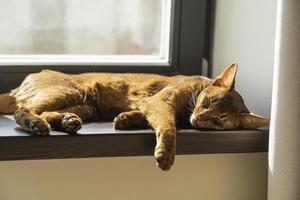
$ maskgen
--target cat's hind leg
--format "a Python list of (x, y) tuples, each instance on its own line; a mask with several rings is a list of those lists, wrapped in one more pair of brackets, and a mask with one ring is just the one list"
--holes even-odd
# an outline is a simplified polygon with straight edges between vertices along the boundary
[(43, 119), (48, 122), (53, 130), (61, 131), (66, 132), (71, 134), (76, 132), (81, 129), (82, 125), (82, 122), (88, 120), (97, 118), (97, 112), (96, 108), (90, 105), (78, 105), (76, 106), (68, 107), (68, 108), (57, 111), (51, 112), (44, 112), (40, 115), (42, 119)]
[(37, 135), (48, 135), (51, 129), (51, 127), (48, 122), (44, 120), (34, 113), (30, 112), (30, 110), (26, 108), (20, 108), (22, 109), (18, 109), (14, 114), (14, 117), (16, 121), (16, 122), (22, 129), (27, 131), (32, 134)]
[(82, 121), (76, 114), (67, 112), (58, 112), (54, 111), (56, 112), (44, 112), (41, 114), (41, 118), (48, 122), (50, 125), (52, 130), (61, 131), (69, 133), (75, 133), (82, 128)]
[(114, 118), (113, 123), (114, 128), (117, 129), (122, 129), (139, 128), (143, 128), (147, 126), (147, 121), (144, 114), (141, 111), (135, 110), (131, 111), (125, 112), (119, 114), (118, 116)]

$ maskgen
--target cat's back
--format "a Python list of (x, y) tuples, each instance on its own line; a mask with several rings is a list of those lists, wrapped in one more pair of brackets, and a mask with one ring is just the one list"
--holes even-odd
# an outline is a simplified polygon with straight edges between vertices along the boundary
[(57, 87), (57, 86), (61, 87), (65, 87), (65, 89), (74, 89), (79, 87), (78, 83), (72, 78), (72, 76), (67, 74), (55, 71), (49, 70), (42, 70), (41, 72), (29, 74), (20, 85), (19, 90), (30, 88), (31, 88), (32, 91), (34, 88), (39, 89), (43, 89)]
[(181, 79), (186, 76), (176, 75), (178, 76), (167, 76), (156, 74), (132, 73), (85, 73), (83, 74), (73, 75), (74, 79), (78, 82), (83, 84), (92, 86), (96, 83), (103, 87), (107, 87), (115, 89), (120, 88), (127, 88), (131, 91), (149, 91), (150, 93), (154, 93), (160, 90), (172, 82), (176, 80)]
[(98, 73), (92, 72), (94, 73), (86, 73), (75, 75), (72, 76), (77, 80), (84, 82), (95, 82), (95, 81), (104, 83), (105, 84), (109, 82), (120, 81), (125, 81), (129, 83), (136, 83), (151, 82), (155, 81), (157, 82), (164, 81), (169, 82), (182, 77), (185, 77), (181, 75), (173, 76), (167, 76), (156, 74), (135, 73)]
[(62, 88), (65, 90), (80, 90), (86, 87), (94, 87), (95, 83), (104, 86), (114, 86), (114, 85), (131, 88), (141, 89), (144, 87), (148, 87), (153, 88), (157, 87), (161, 88), (166, 85), (175, 80), (182, 78), (184, 76), (166, 76), (155, 74), (131, 73), (99, 73), (91, 72), (93, 73), (72, 74), (68, 74), (56, 71), (50, 70), (42, 70), (41, 72), (29, 74), (23, 81), (18, 89), (18, 91), (23, 93), (27, 91), (42, 90), (49, 89)]
[(42, 70), (41, 72), (29, 74), (24, 80), (18, 88), (12, 91), (12, 94), (16, 97), (17, 101), (22, 102), (32, 102), (36, 100), (41, 98), (45, 99), (50, 95), (64, 96), (68, 95), (69, 96), (74, 96), (75, 99), (78, 96), (82, 96), (83, 90), (81, 86), (73, 79), (71, 75), (55, 71), (49, 70)]

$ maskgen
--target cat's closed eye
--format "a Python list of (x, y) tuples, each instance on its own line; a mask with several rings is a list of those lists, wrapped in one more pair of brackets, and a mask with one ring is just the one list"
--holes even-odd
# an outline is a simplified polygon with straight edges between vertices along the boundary
[(214, 104), (218, 102), (218, 99), (216, 98), (212, 98), (210, 99), (211, 101), (210, 100), (211, 104)]
[(219, 115), (220, 119), (222, 119), (223, 120), (227, 118), (227, 113), (222, 113)]
[(204, 98), (201, 103), (201, 107), (204, 108), (209, 108), (210, 104), (210, 102), (209, 98)]
[(219, 125), (223, 125), (222, 120), (218, 117), (213, 117), (212, 120), (214, 124)]

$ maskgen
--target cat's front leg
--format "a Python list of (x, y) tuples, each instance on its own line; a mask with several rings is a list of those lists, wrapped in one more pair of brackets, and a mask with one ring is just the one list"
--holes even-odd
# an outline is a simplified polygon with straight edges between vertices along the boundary
[(170, 168), (174, 163), (175, 156), (176, 150), (176, 129), (173, 127), (167, 127), (159, 126), (156, 130), (156, 145), (154, 155), (156, 159), (157, 163), (157, 164), (161, 169), (165, 170), (169, 170)]
[(176, 151), (176, 132), (175, 119), (175, 115), (174, 111), (171, 106), (168, 105), (164, 102), (158, 99), (154, 99), (154, 101), (146, 101), (141, 105), (141, 110), (145, 115), (149, 125), (153, 127), (155, 131), (156, 135), (156, 145), (154, 153), (158, 167), (159, 167), (163, 170), (169, 170), (172, 165), (173, 165), (175, 157)]

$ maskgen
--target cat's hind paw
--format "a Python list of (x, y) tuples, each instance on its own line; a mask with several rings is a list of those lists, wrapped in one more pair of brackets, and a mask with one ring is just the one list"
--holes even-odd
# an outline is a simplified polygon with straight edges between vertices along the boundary
[(63, 130), (69, 133), (75, 133), (79, 130), (80, 130), (82, 126), (82, 122), (80, 118), (77, 115), (73, 114), (69, 113), (71, 114), (65, 114), (62, 120), (62, 126)]
[(43, 136), (48, 135), (51, 129), (50, 125), (47, 122), (35, 115), (30, 113), (29, 109), (25, 108), (17, 110), (14, 114), (14, 117), (18, 125), (20, 125), (21, 129), (25, 130), (34, 135), (39, 135)]
[(51, 129), (49, 124), (46, 122), (38, 118), (34, 118), (36, 119), (31, 119), (27, 125), (30, 133), (34, 134), (35, 135), (39, 135), (43, 136), (48, 135)]

